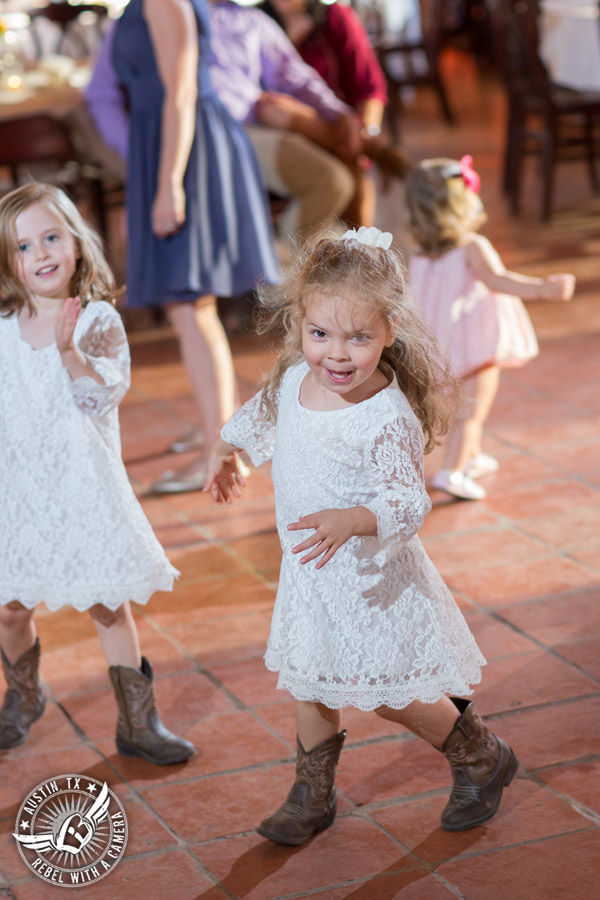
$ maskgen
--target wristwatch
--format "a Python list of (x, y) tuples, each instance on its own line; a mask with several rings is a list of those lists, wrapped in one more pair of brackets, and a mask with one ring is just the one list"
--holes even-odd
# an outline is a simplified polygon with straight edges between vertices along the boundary
[(381, 127), (375, 124), (365, 125), (362, 130), (365, 135), (372, 137), (378, 137), (381, 133)]

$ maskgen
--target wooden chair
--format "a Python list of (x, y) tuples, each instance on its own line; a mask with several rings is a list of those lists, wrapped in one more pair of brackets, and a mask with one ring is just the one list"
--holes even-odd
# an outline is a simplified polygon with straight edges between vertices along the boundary
[(10, 181), (6, 189), (11, 189), (31, 180), (46, 181), (60, 186), (77, 200), (84, 199), (88, 202), (100, 233), (107, 239), (107, 219), (106, 212), (109, 207), (123, 202), (124, 187), (113, 174), (91, 159), (84, 159), (74, 144), (71, 133), (67, 125), (49, 115), (40, 115), (0, 121), (0, 165), (10, 172)]
[(108, 10), (106, 6), (92, 3), (73, 6), (66, 2), (54, 2), (44, 7), (31, 9), (29, 13), (31, 21), (30, 30), (36, 55), (39, 59), (44, 53), (39, 27), (41, 20), (50, 21), (59, 28), (58, 36), (51, 51), (58, 54), (69, 40), (72, 45), (83, 58), (92, 55), (95, 48), (88, 46), (80, 30), (75, 27), (79, 18), (82, 13), (94, 13), (96, 17), (95, 28), (99, 44), (102, 38), (102, 20), (107, 16)]
[(79, 164), (81, 177), (86, 185), (99, 231), (106, 240), (108, 233), (108, 210), (125, 206), (126, 163), (116, 151), (104, 143), (86, 107), (82, 105), (70, 113), (64, 120), (69, 132), (72, 145)]
[(525, 156), (533, 153), (540, 157), (539, 169), (541, 188), (540, 219), (548, 220), (551, 213), (554, 169), (557, 162), (587, 158), (591, 182), (595, 191), (600, 189), (596, 168), (596, 159), (600, 147), (597, 143), (594, 125), (600, 114), (600, 92), (582, 92), (554, 85), (539, 54), (538, 43), (538, 21), (539, 9), (537, 0), (488, 0), (499, 68), (507, 91), (508, 109), (503, 176), (503, 188), (509, 197), (512, 210), (515, 214), (519, 212), (522, 164)]
[[(389, 105), (387, 110), (391, 135), (394, 142), (398, 144), (400, 128), (399, 124), (402, 111), (402, 89), (409, 87), (427, 86), (434, 89), (437, 94), (443, 116), (449, 124), (454, 124), (456, 120), (450, 105), (439, 67), (439, 58), (443, 36), (444, 0), (420, 0), (422, 31), (422, 37), (418, 42), (408, 39), (386, 40), (381, 28), (376, 44), (377, 54), (388, 83), (389, 93)], [(401, 63), (397, 69), (393, 65), (394, 57)]]
[(48, 115), (35, 115), (30, 117), (5, 120), (0, 122), (0, 165), (9, 168), (13, 188), (33, 176), (32, 168), (38, 171), (48, 170), (61, 181), (66, 183), (71, 182), (75, 156), (67, 129), (60, 122)]

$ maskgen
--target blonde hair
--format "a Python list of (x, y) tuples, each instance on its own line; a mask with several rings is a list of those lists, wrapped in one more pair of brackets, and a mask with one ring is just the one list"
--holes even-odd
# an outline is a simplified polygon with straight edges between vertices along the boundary
[(0, 199), (0, 315), (9, 316), (25, 307), (33, 316), (36, 312), (29, 292), (17, 275), (15, 262), (18, 242), (16, 230), (16, 220), (21, 213), (36, 205), (43, 206), (62, 220), (76, 241), (80, 254), (70, 288), (72, 296), (79, 296), (83, 305), (93, 301), (106, 300), (114, 304), (117, 293), (113, 275), (104, 256), (99, 236), (87, 225), (76, 206), (60, 188), (47, 184), (32, 182), (19, 187)]
[(264, 383), (260, 408), (267, 419), (275, 419), (278, 391), (286, 371), (302, 359), (302, 329), (307, 300), (316, 294), (325, 295), (336, 303), (368, 303), (390, 326), (395, 336), (393, 345), (383, 349), (379, 367), (389, 378), (395, 373), (399, 386), (422, 425), (426, 439), (426, 453), (433, 449), (437, 436), (447, 431), (449, 414), (448, 401), (456, 384), (437, 342), (424, 325), (419, 308), (407, 288), (406, 271), (402, 254), (396, 249), (375, 248), (325, 231), (313, 237), (301, 250), (281, 285), (263, 285), (259, 287), (259, 296), (265, 315), (258, 331), (278, 331), (283, 333), (283, 344), (275, 364)]
[(445, 158), (423, 160), (406, 178), (406, 197), (412, 234), (420, 248), (427, 253), (441, 253), (460, 245), (467, 234), (478, 230), (487, 219), (483, 205), (478, 195), (466, 186), (459, 161)]

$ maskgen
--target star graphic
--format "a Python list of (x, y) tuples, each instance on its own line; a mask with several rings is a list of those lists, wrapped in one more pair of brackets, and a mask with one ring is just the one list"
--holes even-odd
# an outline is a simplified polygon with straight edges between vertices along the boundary
[(26, 830), (29, 826), (29, 822), (22, 820), (19, 827), (20, 827), (24, 830)]
[(90, 793), (90, 794), (94, 794), (92, 793), (97, 790), (97, 785), (89, 783), (87, 789)]

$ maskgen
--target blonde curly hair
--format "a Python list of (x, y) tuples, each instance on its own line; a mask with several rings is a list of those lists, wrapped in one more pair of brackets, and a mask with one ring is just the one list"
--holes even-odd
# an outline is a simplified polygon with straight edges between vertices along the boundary
[(446, 433), (456, 384), (437, 341), (426, 328), (418, 305), (408, 289), (404, 260), (399, 250), (372, 247), (330, 232), (322, 232), (312, 237), (302, 248), (286, 275), (284, 282), (278, 285), (261, 285), (258, 290), (261, 307), (259, 333), (275, 332), (283, 339), (275, 365), (265, 379), (261, 399), (261, 411), (269, 421), (276, 417), (278, 391), (286, 371), (302, 359), (302, 328), (308, 299), (313, 295), (325, 296), (340, 304), (368, 303), (392, 329), (396, 337), (392, 346), (384, 348), (379, 367), (389, 378), (395, 373), (399, 386), (422, 425), (426, 440), (426, 453), (433, 449), (437, 436)]
[(447, 158), (424, 159), (405, 179), (406, 197), (412, 234), (420, 249), (428, 254), (442, 253), (461, 244), (467, 234), (478, 230), (488, 220), (483, 205), (478, 195), (466, 185), (459, 161)]
[(29, 292), (18, 276), (16, 269), (17, 240), (16, 221), (19, 215), (34, 205), (43, 206), (63, 221), (76, 242), (80, 254), (70, 287), (71, 296), (80, 296), (82, 305), (99, 300), (106, 300), (114, 304), (115, 298), (120, 292), (116, 290), (114, 277), (104, 256), (100, 238), (86, 223), (75, 205), (61, 189), (53, 185), (32, 182), (21, 186), (0, 199), (0, 315), (7, 317), (24, 308), (28, 309), (31, 315), (35, 315), (36, 311)]

